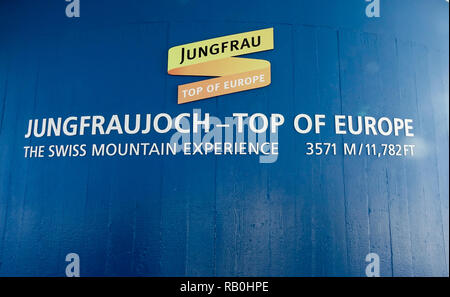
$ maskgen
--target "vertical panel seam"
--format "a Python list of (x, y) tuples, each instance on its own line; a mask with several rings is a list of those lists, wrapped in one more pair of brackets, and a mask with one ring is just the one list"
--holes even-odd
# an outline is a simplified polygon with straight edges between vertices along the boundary
[[(338, 65), (339, 87), (340, 109), (341, 114), (343, 113), (342, 90), (342, 83), (341, 66), (341, 62), (340, 39), (340, 31), (336, 29), (337, 43)], [(345, 236), (346, 236), (345, 240), (346, 244), (347, 264), (347, 268), (346, 270), (348, 274), (349, 255), (348, 244), (348, 217), (347, 204), (346, 189), (345, 182), (343, 184), (344, 197), (345, 227)], [(344, 156), (343, 154), (342, 165), (342, 171), (343, 181), (345, 181), (345, 162)], [(341, 135), (341, 139), (342, 143), (344, 142), (343, 135)]]

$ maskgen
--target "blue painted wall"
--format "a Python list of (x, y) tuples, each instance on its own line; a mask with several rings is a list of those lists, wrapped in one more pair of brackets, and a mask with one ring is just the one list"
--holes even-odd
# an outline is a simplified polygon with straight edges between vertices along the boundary
[[(443, 0), (381, 0), (381, 19), (368, 19), (365, 15), (366, 2), (362, 0), (211, 1), (197, 0), (146, 1), (81, 0), (81, 19), (68, 19), (64, 13), (66, 2), (62, 0), (44, 1), (0, 0), (0, 276), (64, 276), (65, 254), (75, 252), (81, 256), (81, 275), (89, 276), (364, 276), (365, 257), (370, 251), (380, 254), (382, 276), (448, 276), (449, 194), (448, 4)], [(280, 131), (280, 156), (275, 164), (259, 164), (255, 158), (229, 157), (140, 157), (93, 159), (24, 159), (22, 147), (27, 144), (84, 143), (100, 142), (91, 136), (32, 139), (24, 139), (28, 119), (57, 116), (128, 113), (190, 112), (194, 107), (223, 118), (234, 112), (283, 113), (290, 124), (297, 113), (339, 114), (408, 117), (414, 119), (416, 142), (424, 145), (425, 153), (418, 158), (346, 158), (342, 156), (307, 158), (301, 149), (306, 141), (361, 142), (397, 142), (398, 138), (336, 136), (331, 131), (316, 135), (301, 136), (288, 124)], [(199, 40), (274, 26), (275, 50), (252, 55), (272, 61), (272, 84), (265, 88), (177, 106), (176, 87), (193, 79), (166, 75), (167, 50), (172, 46)], [(167, 141), (169, 135), (144, 136), (102, 136), (101, 142)]]

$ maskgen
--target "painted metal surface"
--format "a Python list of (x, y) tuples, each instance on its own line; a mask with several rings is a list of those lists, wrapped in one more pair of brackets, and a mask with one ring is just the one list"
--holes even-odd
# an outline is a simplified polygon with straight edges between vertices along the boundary
[[(64, 276), (66, 254), (73, 252), (80, 254), (82, 276), (364, 276), (366, 254), (373, 252), (380, 254), (382, 276), (448, 276), (449, 219), (448, 114), (448, 4), (444, 1), (382, 1), (381, 19), (368, 19), (364, 12), (367, 3), (363, 0), (221, 1), (81, 1), (81, 18), (65, 18), (65, 1), (4, 1), (0, 1), (0, 276)], [(327, 141), (339, 143), (346, 141), (381, 143), (387, 139), (326, 134), (301, 136), (288, 126), (280, 131), (280, 156), (275, 164), (259, 164), (255, 158), (222, 156), (192, 157), (23, 159), (23, 145), (31, 144), (84, 143), (116, 141), (167, 141), (170, 135), (130, 136), (103, 136), (101, 140), (87, 136), (24, 140), (28, 118), (92, 114), (190, 112), (194, 107), (222, 118), (234, 112), (283, 113), (288, 124), (297, 113), (350, 114), (412, 118), (415, 122), (416, 140), (427, 148), (425, 155), (412, 159), (329, 156), (309, 159), (301, 151), (305, 141)], [(176, 103), (177, 86), (196, 79), (167, 76), (167, 49), (174, 45), (274, 26), (275, 48), (272, 52), (253, 54), (272, 63), (272, 84), (265, 88), (182, 105)]]

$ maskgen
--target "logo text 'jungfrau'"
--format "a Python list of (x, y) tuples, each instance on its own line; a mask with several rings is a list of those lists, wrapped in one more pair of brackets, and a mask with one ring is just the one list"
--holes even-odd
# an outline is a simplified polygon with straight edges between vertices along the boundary
[(178, 86), (178, 103), (180, 104), (232, 93), (263, 87), (269, 85), (271, 81), (270, 70), (270, 63), (264, 60), (241, 58), (234, 58), (237, 56), (274, 49), (273, 34), (273, 28), (253, 31), (220, 37), (173, 47), (169, 49), (168, 60), (168, 73), (172, 75), (203, 76), (214, 76), (218, 77), (193, 83)]

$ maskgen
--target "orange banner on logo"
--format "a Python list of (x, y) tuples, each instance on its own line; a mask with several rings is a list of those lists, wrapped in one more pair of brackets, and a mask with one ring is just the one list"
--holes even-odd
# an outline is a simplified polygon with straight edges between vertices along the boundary
[(269, 85), (271, 81), (270, 65), (269, 61), (244, 58), (234, 58), (234, 56), (263, 51), (273, 49), (273, 28), (265, 29), (221, 37), (174, 47), (169, 50), (169, 54), (168, 73), (172, 75), (207, 76), (219, 76), (215, 78), (193, 83), (178, 86), (178, 103), (181, 104), (222, 95), (258, 88)]

